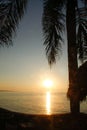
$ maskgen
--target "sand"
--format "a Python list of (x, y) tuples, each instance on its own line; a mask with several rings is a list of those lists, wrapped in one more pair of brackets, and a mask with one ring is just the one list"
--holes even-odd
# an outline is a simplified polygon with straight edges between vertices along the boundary
[(54, 115), (33, 115), (20, 113), (14, 112), (0, 108), (0, 130), (87, 130), (87, 114), (81, 113), (77, 115), (73, 115), (69, 113), (60, 114)]

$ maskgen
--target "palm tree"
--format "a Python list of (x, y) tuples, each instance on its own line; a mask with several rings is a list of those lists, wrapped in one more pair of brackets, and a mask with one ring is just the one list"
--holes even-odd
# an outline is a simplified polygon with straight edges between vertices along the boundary
[(80, 92), (81, 94), (80, 99), (81, 101), (86, 100), (87, 92), (87, 61), (81, 65), (78, 70), (77, 77), (78, 84), (80, 88)]
[(2, 46), (6, 46), (4, 45), (8, 46), (12, 44), (12, 37), (14, 32), (15, 32), (19, 22), (22, 17), (23, 16), (27, 1), (28, 0), (1, 0), (0, 3), (0, 45)]
[[(77, 83), (76, 77), (78, 68), (78, 57), (83, 62), (87, 55), (86, 51), (87, 43), (87, 21), (86, 17), (87, 13), (86, 9), (87, 1), (85, 0), (80, 1), (78, 0), (44, 0), (44, 9), (42, 22), (43, 26), (44, 40), (45, 38), (44, 44), (46, 47), (46, 54), (48, 59), (48, 63), (51, 65), (56, 62), (56, 57), (60, 55), (61, 47), (61, 46), (63, 42), (64, 28), (66, 28), (67, 38), (67, 45), (68, 59), (68, 63), (69, 81), (69, 88), (67, 94), (70, 100), (70, 109), (72, 113), (76, 113), (80, 112), (80, 89)], [(83, 7), (80, 6), (83, 5)]]

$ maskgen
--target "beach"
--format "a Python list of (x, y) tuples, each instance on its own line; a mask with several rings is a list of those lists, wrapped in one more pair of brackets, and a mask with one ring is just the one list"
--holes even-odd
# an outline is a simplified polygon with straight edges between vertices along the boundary
[(1, 108), (0, 109), (0, 130), (87, 130), (87, 114), (82, 113), (75, 115), (73, 115), (69, 113), (60, 114), (50, 115), (39, 115), (29, 114), (19, 113), (11, 111)]

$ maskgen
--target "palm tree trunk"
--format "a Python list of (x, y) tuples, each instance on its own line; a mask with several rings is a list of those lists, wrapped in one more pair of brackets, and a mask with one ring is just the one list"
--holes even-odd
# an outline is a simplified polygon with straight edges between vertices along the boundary
[(68, 47), (68, 61), (69, 77), (69, 86), (68, 93), (70, 96), (70, 105), (71, 113), (79, 113), (80, 111), (80, 107), (79, 96), (77, 88), (76, 76), (77, 70), (78, 69), (77, 56), (76, 40), (76, 21), (75, 23), (76, 15), (75, 7), (76, 5), (76, 0), (68, 0), (67, 5), (66, 20), (67, 35)]

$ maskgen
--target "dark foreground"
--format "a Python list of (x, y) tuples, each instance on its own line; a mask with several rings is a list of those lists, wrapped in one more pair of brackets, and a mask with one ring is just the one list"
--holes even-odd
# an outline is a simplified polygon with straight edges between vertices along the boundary
[(13, 112), (0, 108), (0, 130), (87, 130), (87, 114), (80, 113), (79, 115), (75, 115), (75, 116), (70, 114), (70, 113), (54, 115), (30, 115), (18, 113)]

